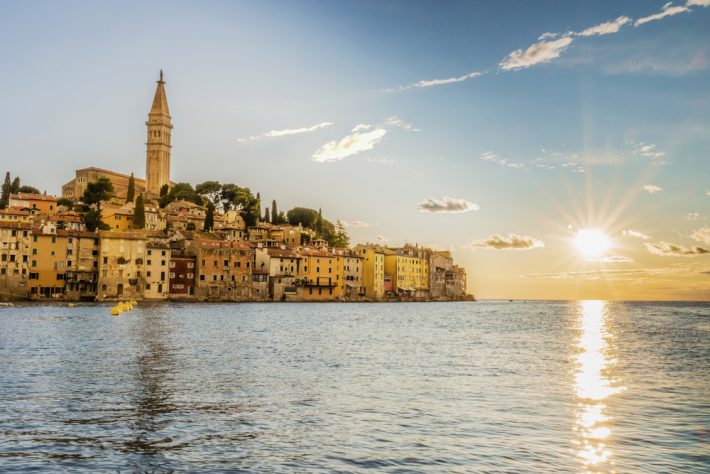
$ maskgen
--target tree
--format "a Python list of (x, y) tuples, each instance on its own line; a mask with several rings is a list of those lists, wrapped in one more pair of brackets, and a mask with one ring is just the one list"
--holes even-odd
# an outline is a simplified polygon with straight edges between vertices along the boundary
[(256, 224), (261, 211), (259, 201), (251, 192), (249, 188), (244, 188), (232, 183), (225, 183), (222, 187), (221, 197), (223, 209), (226, 211), (233, 209), (242, 211), (243, 218), (247, 226), (252, 226)]
[(135, 180), (134, 175), (132, 172), (128, 182), (128, 184), (126, 198), (126, 202), (133, 202), (135, 198)]
[(0, 208), (6, 208), (9, 202), (9, 198), (11, 187), (12, 186), (10, 173), (6, 172), (5, 180), (2, 186), (2, 192), (0, 196)]
[(160, 200), (160, 207), (163, 208), (167, 206), (171, 202), (181, 200), (185, 200), (202, 205), (202, 199), (195, 191), (189, 183), (178, 183), (170, 189)]
[(170, 189), (168, 184), (164, 184), (160, 189), (159, 196), (161, 198), (168, 194), (169, 190)]
[[(258, 214), (257, 216), (258, 220), (262, 220), (261, 209), (261, 197), (259, 192), (258, 191), (256, 195), (258, 210)], [(268, 219), (264, 219), (264, 221), (268, 222)]]
[(350, 240), (348, 235), (342, 222), (338, 219), (335, 229), (335, 233), (332, 238), (330, 242), (331, 245), (336, 248), (348, 248)]
[(82, 214), (82, 217), (87, 230), (93, 232), (97, 230), (108, 230), (111, 228), (101, 221), (101, 214), (100, 210), (96, 209), (89, 209), (88, 211)]
[(144, 199), (141, 193), (136, 200), (135, 205), (133, 223), (133, 227), (137, 229), (145, 229), (145, 210)]
[(112, 183), (108, 178), (100, 177), (97, 181), (91, 182), (87, 184), (87, 187), (81, 199), (84, 204), (89, 205), (95, 204), (100, 205), (100, 201), (105, 201), (111, 198), (114, 193), (114, 188)]
[(265, 222), (269, 222), (270, 220), (270, 212), (268, 207), (266, 207), (265, 210), (264, 216), (264, 220)]
[(208, 232), (212, 230), (214, 226), (214, 214), (215, 208), (214, 204), (210, 201), (208, 201), (207, 206), (206, 214), (204, 222), (203, 230)]
[(318, 217), (315, 223), (315, 229), (318, 234), (322, 237), (323, 231), (323, 222), (322, 211), (319, 207), (318, 213)]
[(196, 229), (196, 227), (194, 223), (192, 222), (188, 222), (186, 226), (186, 230), (191, 231), (197, 230)]
[(72, 210), (74, 205), (73, 201), (70, 199), (65, 198), (61, 198), (57, 200), (57, 205), (66, 207), (68, 210)]
[(273, 200), (272, 202), (271, 219), (271, 223), (275, 225), (279, 223), (278, 221), (279, 215), (276, 200)]
[(11, 184), (10, 191), (11, 194), (15, 194), (18, 193), (21, 185), (20, 179), (19, 177), (15, 177)]
[(314, 228), (318, 216), (318, 212), (313, 209), (301, 207), (295, 207), (288, 211), (286, 215), (289, 224), (296, 226), (300, 224), (304, 227), (309, 228)]
[(217, 208), (221, 207), (221, 191), (222, 187), (219, 182), (215, 181), (206, 181), (195, 186), (195, 192), (200, 196), (206, 201), (211, 202)]
[[(42, 194), (39, 190), (39, 189), (32, 186), (27, 185), (23, 185), (18, 188), (17, 192), (19, 193), (36, 194)], [(45, 193), (43, 194), (46, 194), (46, 190)]]
[(276, 222), (280, 225), (283, 225), (288, 223), (286, 215), (283, 211), (280, 211), (279, 214), (278, 218), (278, 222)]

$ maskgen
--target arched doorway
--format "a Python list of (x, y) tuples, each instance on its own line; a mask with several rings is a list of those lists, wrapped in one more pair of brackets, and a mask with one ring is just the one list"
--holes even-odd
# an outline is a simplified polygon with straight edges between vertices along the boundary
[(117, 289), (117, 294), (118, 296), (122, 296), (123, 292), (123, 284), (118, 284)]

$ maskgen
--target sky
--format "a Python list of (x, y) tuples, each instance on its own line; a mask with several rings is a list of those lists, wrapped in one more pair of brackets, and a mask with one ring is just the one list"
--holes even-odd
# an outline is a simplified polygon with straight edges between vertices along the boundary
[[(709, 300), (710, 288), (710, 0), (654, 1), (570, 1), (422, 2), (418, 1), (66, 2), (0, 1), (0, 157), (5, 168), (28, 184), (57, 195), (76, 169), (92, 166), (145, 175), (145, 122), (161, 67), (173, 121), (171, 179), (196, 184), (206, 180), (230, 181), (260, 193), (265, 204), (276, 198), (280, 209), (302, 206), (320, 208), (328, 219), (347, 223), (352, 242), (377, 242), (395, 246), (408, 242), (451, 251), (456, 262), (467, 269), (469, 291), (479, 298)], [(578, 246), (586, 228), (608, 237), (608, 247), (590, 255)]]

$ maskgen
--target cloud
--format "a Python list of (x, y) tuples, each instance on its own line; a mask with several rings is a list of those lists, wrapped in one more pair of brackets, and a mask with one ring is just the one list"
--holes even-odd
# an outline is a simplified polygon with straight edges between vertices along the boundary
[(323, 122), (312, 126), (294, 129), (290, 129), (274, 130), (266, 132), (260, 135), (247, 137), (247, 139), (243, 138), (238, 139), (239, 142), (244, 142), (248, 140), (257, 140), (263, 138), (272, 138), (293, 135), (307, 133), (311, 132), (331, 126), (333, 124), (330, 122)]
[(615, 20), (599, 24), (595, 26), (586, 29), (576, 34), (578, 36), (586, 37), (587, 36), (604, 35), (618, 32), (622, 26), (626, 25), (627, 23), (631, 22), (631, 18), (624, 16), (620, 16)]
[(381, 235), (378, 235), (376, 238), (377, 241), (381, 243), (385, 243), (388, 242), (388, 239), (385, 237)]
[(352, 132), (358, 132), (368, 130), (373, 127), (369, 124), (357, 124), (352, 130)]
[(633, 146), (633, 153), (644, 157), (655, 158), (661, 158), (665, 156), (667, 152), (658, 151), (655, 144), (640, 142), (637, 143), (627, 139), (626, 144)]
[(625, 236), (636, 238), (643, 240), (650, 240), (651, 238), (650, 236), (638, 231), (632, 230), (627, 230), (623, 231), (623, 233), (624, 237)]
[(340, 220), (341, 224), (345, 227), (359, 228), (363, 228), (370, 227), (370, 224), (366, 222), (358, 220), (347, 221), (345, 220)]
[(630, 257), (626, 256), (606, 256), (597, 260), (592, 260), (602, 263), (630, 263), (634, 262), (634, 259)]
[(421, 202), (417, 205), (418, 209), (423, 212), (438, 213), (461, 213), (479, 209), (478, 205), (464, 199), (445, 197), (441, 199), (436, 199), (430, 197)]
[(573, 38), (567, 36), (554, 40), (542, 40), (532, 45), (525, 50), (519, 49), (510, 53), (499, 65), (501, 69), (506, 71), (527, 68), (534, 65), (548, 62), (559, 57), (562, 52), (573, 43)]
[(332, 141), (325, 144), (318, 149), (312, 157), (313, 161), (322, 163), (327, 162), (338, 161), (361, 152), (370, 150), (381, 141), (387, 132), (385, 129), (378, 128), (364, 133), (354, 132), (339, 141)]
[(497, 155), (491, 151), (487, 151), (482, 153), (480, 158), (481, 160), (496, 163), (501, 166), (504, 167), (519, 169), (529, 169), (525, 164), (517, 162), (511, 162), (506, 158), (502, 158)]
[(664, 242), (650, 243), (646, 241), (645, 245), (649, 252), (661, 256), (678, 256), (689, 257), (701, 255), (710, 254), (710, 250), (698, 246), (686, 247), (681, 245)]
[(385, 120), (385, 124), (391, 127), (395, 127), (400, 128), (407, 131), (417, 132), (421, 132), (421, 129), (415, 127), (410, 123), (404, 121), (396, 116), (390, 116)]
[(702, 243), (710, 245), (710, 227), (702, 227), (702, 228), (695, 230), (691, 236), (691, 238)]
[(687, 0), (686, 5), (688, 7), (693, 6), (697, 6), (706, 7), (710, 6), (710, 0)]
[(367, 163), (386, 164), (391, 164), (395, 162), (395, 160), (390, 158), (382, 158), (370, 157), (366, 157), (365, 160)]
[(691, 11), (685, 6), (672, 6), (672, 2), (669, 2), (662, 6), (661, 12), (651, 15), (637, 19), (633, 25), (637, 27), (646, 23), (662, 19), (666, 17), (675, 15), (681, 13)]
[(664, 189), (660, 187), (655, 185), (649, 184), (643, 186), (643, 189), (649, 193), (652, 194), (660, 192)]
[(706, 191), (705, 194), (708, 196), (710, 196), (710, 191)]
[(412, 84), (413, 87), (417, 87), (422, 88), (455, 83), (461, 82), (481, 76), (483, 73), (474, 71), (460, 76), (443, 79), (423, 80), (416, 83)]
[(700, 219), (700, 214), (697, 212), (688, 212), (686, 215), (686, 219), (690, 221), (696, 221)]
[(544, 242), (528, 236), (520, 236), (512, 233), (507, 235), (509, 236), (492, 235), (487, 239), (475, 241), (471, 244), (473, 248), (479, 248), (501, 250), (526, 250), (544, 247)]
[(542, 274), (529, 274), (524, 276), (531, 278), (567, 279), (601, 280), (602, 279), (624, 279), (625, 276), (633, 276), (642, 275), (648, 273), (642, 269), (618, 270), (602, 269), (600, 270), (596, 270), (576, 272), (569, 272)]

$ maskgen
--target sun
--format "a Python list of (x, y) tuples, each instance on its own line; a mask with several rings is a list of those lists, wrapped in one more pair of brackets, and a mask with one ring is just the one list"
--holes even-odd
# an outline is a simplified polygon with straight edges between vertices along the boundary
[(601, 229), (579, 229), (576, 234), (574, 240), (575, 247), (581, 256), (589, 260), (594, 260), (600, 258), (608, 251), (611, 246), (611, 240)]

